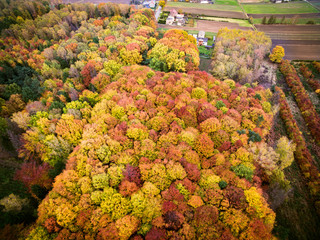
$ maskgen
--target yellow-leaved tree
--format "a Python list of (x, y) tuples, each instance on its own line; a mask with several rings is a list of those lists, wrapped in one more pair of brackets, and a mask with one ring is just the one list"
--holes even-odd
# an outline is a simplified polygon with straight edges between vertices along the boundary
[(269, 59), (273, 62), (280, 63), (285, 55), (285, 52), (283, 47), (278, 45), (274, 47), (271, 54), (269, 55)]
[(159, 1), (159, 7), (160, 5), (163, 9), (166, 3), (164, 0), (160, 0), (162, 1)]

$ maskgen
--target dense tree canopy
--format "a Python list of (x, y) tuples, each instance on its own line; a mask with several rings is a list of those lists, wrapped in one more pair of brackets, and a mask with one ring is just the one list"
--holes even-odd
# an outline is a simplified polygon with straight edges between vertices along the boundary
[(169, 30), (165, 33), (163, 37), (154, 47), (148, 54), (151, 59), (150, 65), (153, 69), (167, 72), (170, 71), (175, 71), (184, 72), (193, 70), (197, 70), (200, 62), (199, 53), (198, 49), (195, 44), (196, 43), (196, 39), (185, 31), (179, 30)]
[[(288, 190), (289, 181), (285, 179), (284, 169), (292, 163), (295, 146), (283, 137), (273, 147), (264, 142), (272, 124), (273, 116), (270, 101), (271, 91), (258, 86), (241, 85), (236, 81), (251, 78), (244, 74), (243, 65), (239, 68), (230, 66), (235, 72), (216, 73), (220, 80), (204, 72), (197, 71), (200, 59), (195, 39), (182, 30), (169, 30), (159, 39), (153, 12), (148, 9), (137, 10), (127, 5), (107, 3), (95, 4), (56, 4), (52, 10), (24, 20), (3, 29), (0, 44), (0, 120), (1, 136), (8, 139), (24, 161), (21, 167), (15, 174), (15, 179), (22, 182), (33, 199), (39, 203), (38, 218), (31, 230), (27, 239), (221, 239), (273, 239), (272, 230), (275, 224), (275, 214), (268, 204), (262, 188), (263, 184), (279, 184), (283, 189)], [(225, 29), (219, 33), (215, 58), (217, 66), (229, 66), (233, 57), (240, 61), (246, 61), (255, 71), (269, 48), (269, 40), (261, 33), (230, 31)], [(11, 194), (0, 201), (6, 203), (3, 212), (15, 205), (22, 207), (27, 204), (27, 200)], [(229, 55), (229, 47), (233, 50), (239, 45), (243, 46), (242, 50), (245, 57)], [(252, 60), (252, 50), (256, 57)], [(229, 60), (227, 64), (221, 58)]]
[[(147, 67), (134, 65), (122, 68), (92, 106), (87, 106), (86, 118), (78, 121), (86, 125), (73, 127), (67, 126), (55, 137), (57, 142), (66, 141), (78, 145), (68, 158), (66, 169), (55, 180), (52, 190), (39, 207), (38, 228), (32, 233), (33, 237), (46, 235), (58, 238), (76, 236), (86, 236), (93, 239), (104, 239), (108, 238), (127, 239), (132, 235), (143, 236), (147, 239), (153, 239), (154, 234), (168, 238), (172, 236), (201, 239), (227, 237), (261, 239), (262, 235), (270, 238), (275, 216), (263, 197), (260, 187), (261, 181), (256, 172), (256, 168), (262, 168), (268, 176), (279, 159), (276, 155), (273, 163), (259, 165), (263, 158), (252, 147), (263, 143), (249, 143), (249, 131), (256, 131), (262, 138), (268, 133), (273, 115), (264, 111), (261, 105), (268, 100), (268, 92), (260, 88), (250, 89), (236, 85), (230, 81), (222, 82), (203, 72), (189, 72), (189, 74), (155, 72)], [(68, 119), (72, 119), (69, 124), (76, 125), (74, 115), (67, 113), (62, 115), (56, 126), (56, 134), (60, 123), (66, 124)], [(27, 136), (31, 136), (40, 130), (40, 121), (49, 127), (53, 122), (45, 116), (37, 120), (37, 126)], [(219, 110), (216, 106), (220, 100), (226, 105)], [(258, 92), (262, 100), (253, 98)], [(53, 154), (45, 149), (43, 155)], [(52, 132), (45, 139), (51, 140)], [(261, 231), (254, 231), (258, 225)], [(83, 104), (87, 102), (80, 101), (76, 104)], [(262, 122), (257, 121), (260, 115)], [(60, 149), (62, 145), (54, 145)]]
[(261, 64), (266, 54), (269, 53), (271, 45), (271, 39), (262, 32), (254, 31), (244, 31), (236, 29), (231, 30), (226, 28), (219, 30), (213, 54), (212, 71), (213, 75), (223, 79), (226, 78), (230, 78), (242, 83), (251, 83), (258, 79), (261, 74)]

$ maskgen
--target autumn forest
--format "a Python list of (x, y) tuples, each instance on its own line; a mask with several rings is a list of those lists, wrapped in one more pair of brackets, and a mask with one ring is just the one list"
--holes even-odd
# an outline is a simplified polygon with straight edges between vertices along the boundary
[[(110, 239), (130, 240), (186, 239), (251, 239), (293, 239), (281, 222), (281, 209), (293, 194), (295, 187), (291, 172), (295, 169), (316, 223), (320, 212), (320, 180), (317, 150), (320, 146), (320, 123), (319, 110), (310, 99), (305, 89), (306, 83), (320, 99), (320, 62), (313, 62), (297, 65), (283, 58), (285, 54), (281, 45), (271, 49), (271, 39), (262, 32), (222, 29), (218, 32), (212, 56), (212, 62), (209, 71), (199, 71), (200, 59), (196, 39), (182, 29), (158, 30), (153, 10), (123, 4), (101, 3), (97, 5), (90, 3), (61, 4), (56, 1), (44, 1), (0, 0), (0, 135), (1, 151), (0, 166), (0, 239), (54, 240), (75, 239), (97, 240)], [(293, 98), (310, 133), (307, 140), (299, 127), (287, 98), (288, 94)], [(267, 71), (273, 71), (283, 83), (263, 81)], [(316, 239), (319, 233), (310, 231), (309, 239)]]

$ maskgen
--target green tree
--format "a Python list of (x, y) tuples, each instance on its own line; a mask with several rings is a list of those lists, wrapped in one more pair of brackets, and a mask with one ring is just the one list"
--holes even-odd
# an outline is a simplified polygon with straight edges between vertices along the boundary
[(22, 92), (22, 99), (26, 102), (30, 100), (34, 101), (38, 99), (41, 95), (42, 91), (43, 91), (38, 80), (34, 78), (26, 77), (26, 78), (23, 85)]
[(273, 15), (269, 18), (268, 23), (269, 24), (273, 24), (274, 22), (274, 16)]

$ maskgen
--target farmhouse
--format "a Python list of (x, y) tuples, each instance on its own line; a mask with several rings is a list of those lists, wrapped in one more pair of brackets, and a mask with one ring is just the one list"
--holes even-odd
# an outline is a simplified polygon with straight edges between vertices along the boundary
[(155, 0), (150, 0), (152, 1), (144, 1), (142, 5), (143, 5), (144, 8), (154, 8), (155, 6)]
[(179, 14), (177, 15), (176, 16), (176, 22), (178, 26), (183, 26), (185, 23), (186, 22), (184, 18), (184, 14)]

